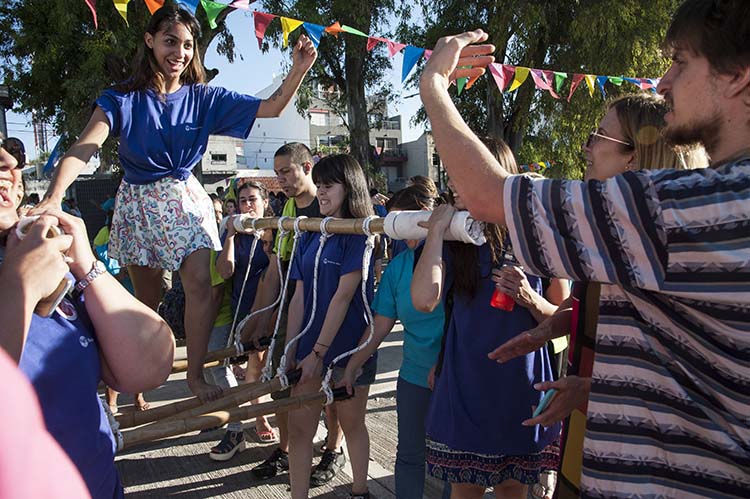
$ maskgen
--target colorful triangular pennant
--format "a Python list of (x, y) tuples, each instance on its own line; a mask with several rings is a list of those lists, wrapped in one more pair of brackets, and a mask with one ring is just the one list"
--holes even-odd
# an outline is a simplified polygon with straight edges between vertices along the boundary
[(146, 4), (149, 11), (152, 15), (159, 9), (164, 5), (164, 0), (144, 0)]
[(433, 52), (433, 50), (427, 49), (425, 49), (424, 56), (426, 60), (429, 60)]
[(283, 37), (283, 47), (286, 47), (288, 44), (288, 38), (289, 34), (303, 24), (303, 21), (298, 20), (284, 17), (280, 17), (282, 27)]
[(200, 2), (200, 0), (178, 0), (177, 3), (182, 5), (186, 7), (194, 16), (195, 14), (198, 6)]
[(121, 16), (123, 18), (127, 25), (129, 25), (127, 17), (127, 6), (130, 0), (113, 0), (116, 9)]
[(562, 72), (552, 72), (554, 73), (554, 77), (555, 85), (556, 92), (560, 93), (561, 88), (564, 82), (567, 78), (569, 74)]
[(497, 63), (491, 63), (489, 67), (490, 72), (493, 77), (500, 92), (503, 92), (505, 88), (511, 80), (515, 71), (515, 67), (501, 64)]
[(601, 92), (604, 99), (606, 99), (605, 85), (608, 80), (608, 76), (597, 76), (596, 79), (597, 84), (599, 87)]
[(421, 57), (424, 52), (424, 49), (408, 45), (405, 49), (403, 58), (402, 75), (402, 82), (404, 82), (411, 71)]
[(554, 91), (549, 83), (546, 79), (542, 70), (536, 69), (531, 69), (530, 73), (535, 84), (536, 88), (548, 91), (554, 98), (559, 99), (559, 97)]
[(237, 9), (250, 10), (249, 3), (250, 5), (250, 0), (233, 0), (228, 6)]
[(332, 34), (336, 37), (338, 38), (338, 34), (344, 31), (342, 27), (338, 21), (336, 21), (336, 22), (329, 26), (325, 29), (325, 32)]
[(216, 22), (216, 19), (221, 12), (229, 6), (227, 5), (216, 2), (209, 0), (200, 0), (201, 4), (205, 11), (209, 22), (209, 26), (213, 29), (216, 29), (218, 26)]
[(567, 100), (569, 103), (572, 96), (576, 89), (583, 80), (585, 75), (581, 74), (574, 74), (571, 83), (571, 85), (569, 93)]
[(389, 53), (391, 57), (392, 57), (406, 46), (407, 45), (391, 40), (385, 40), (386, 44), (387, 44)]
[(262, 48), (262, 41), (265, 35), (267, 28), (270, 23), (276, 16), (272, 14), (267, 14), (256, 11), (253, 13), (254, 17), (255, 35), (258, 41), (259, 48)]
[(509, 90), (509, 91), (513, 91), (522, 85), (525, 81), (530, 73), (530, 68), (524, 67), (516, 66), (514, 79)]
[(367, 44), (367, 50), (368, 52), (372, 50), (379, 42), (384, 41), (384, 39), (377, 37), (368, 37)]
[(316, 49), (317, 49), (320, 43), (321, 38), (325, 29), (325, 26), (304, 22), (303, 26), (307, 32), (309, 37), (313, 44)]
[(91, 11), (92, 12), (95, 29), (98, 29), (98, 23), (96, 9), (96, 0), (84, 0)]
[(596, 75), (587, 74), (583, 76), (589, 89), (589, 93), (592, 98), (594, 93), (595, 87)]
[(346, 25), (342, 25), (341, 27), (342, 31), (352, 34), (364, 37), (368, 37), (368, 35), (359, 30), (353, 28)]

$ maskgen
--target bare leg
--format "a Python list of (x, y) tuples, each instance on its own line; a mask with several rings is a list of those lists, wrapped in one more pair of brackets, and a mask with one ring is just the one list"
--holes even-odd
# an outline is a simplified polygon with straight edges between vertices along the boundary
[(484, 495), (486, 488), (478, 485), (463, 483), (451, 483), (451, 499), (481, 499)]
[(369, 386), (357, 386), (355, 391), (354, 397), (348, 400), (334, 403), (341, 427), (346, 438), (353, 475), (352, 493), (356, 495), (367, 492), (367, 478), (369, 459), (369, 434), (365, 422), (365, 414), (369, 391)]
[(289, 436), (288, 413), (286, 412), (282, 413), (276, 413), (276, 419), (277, 423), (279, 432), (279, 448), (285, 452), (289, 452)]
[(215, 311), (212, 300), (209, 266), (210, 251), (206, 249), (200, 249), (190, 254), (184, 261), (180, 269), (180, 275), (185, 293), (185, 329), (187, 345), (188, 366), (187, 379), (190, 390), (204, 402), (216, 399), (221, 396), (222, 391), (220, 387), (206, 383), (203, 373), (203, 365), (207, 351), (207, 347), (210, 334), (215, 318)]
[(525, 499), (528, 494), (528, 485), (522, 483), (512, 479), (510, 479), (502, 482), (494, 487), (494, 494), (496, 499)]
[(118, 412), (118, 405), (117, 401), (118, 397), (118, 392), (110, 387), (106, 387), (106, 401), (109, 408), (112, 413), (115, 414)]
[[(312, 459), (312, 443), (321, 411), (319, 407), (304, 407), (288, 412), (289, 436), (289, 460), (290, 480), (293, 499), (304, 499), (308, 497)], [(292, 388), (291, 397), (317, 392), (320, 386), (320, 380), (313, 380), (303, 385), (297, 385)]]
[(326, 445), (326, 449), (329, 450), (338, 452), (340, 450), (344, 436), (338, 417), (337, 404), (332, 404), (325, 407), (326, 423), (328, 431)]
[[(137, 298), (151, 309), (156, 311), (162, 298), (162, 281), (163, 271), (160, 269), (154, 269), (142, 266), (128, 266), (128, 273), (134, 288), (136, 298)], [(149, 408), (142, 393), (137, 393), (134, 397), (136, 410), (145, 410)]]
[[(262, 371), (264, 364), (265, 352), (252, 352), (248, 354), (247, 372), (246, 370), (245, 383), (251, 383), (261, 379)], [(265, 416), (258, 416), (255, 421), (256, 433), (273, 431)], [(263, 398), (258, 398), (251, 401), (252, 404), (257, 404), (261, 402)]]

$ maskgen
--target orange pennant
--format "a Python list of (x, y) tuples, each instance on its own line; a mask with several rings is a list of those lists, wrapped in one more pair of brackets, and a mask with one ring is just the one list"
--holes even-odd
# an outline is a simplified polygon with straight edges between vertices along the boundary
[(164, 0), (145, 0), (145, 2), (149, 10), (152, 15), (159, 9), (164, 5)]
[(335, 23), (325, 29), (325, 32), (329, 33), (335, 36), (336, 37), (338, 37), (338, 34), (344, 32), (339, 22), (337, 20)]

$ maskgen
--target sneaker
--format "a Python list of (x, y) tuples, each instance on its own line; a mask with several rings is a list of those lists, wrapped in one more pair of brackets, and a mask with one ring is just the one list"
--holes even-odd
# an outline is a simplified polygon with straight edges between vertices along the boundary
[(256, 479), (261, 480), (269, 479), (275, 476), (279, 473), (284, 472), (289, 470), (289, 462), (288, 453), (277, 447), (271, 455), (262, 463), (251, 470), (251, 472)]
[(340, 452), (326, 450), (323, 454), (320, 461), (311, 474), (310, 482), (311, 486), (319, 486), (331, 481), (335, 476), (344, 466), (346, 462), (346, 458), (342, 449)]
[(371, 499), (371, 497), (369, 493), (369, 491), (366, 492), (358, 494), (354, 494), (353, 492), (349, 494), (348, 499)]
[(212, 460), (219, 461), (229, 461), (237, 452), (241, 452), (246, 449), (246, 444), (244, 436), (244, 431), (227, 431), (219, 444), (212, 448), (209, 456)]

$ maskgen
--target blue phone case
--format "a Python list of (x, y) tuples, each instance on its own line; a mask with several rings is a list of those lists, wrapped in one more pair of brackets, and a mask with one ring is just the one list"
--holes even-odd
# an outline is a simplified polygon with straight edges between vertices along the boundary
[(557, 393), (557, 390), (553, 388), (547, 391), (543, 397), (539, 404), (535, 410), (532, 417), (538, 417), (547, 407)]

